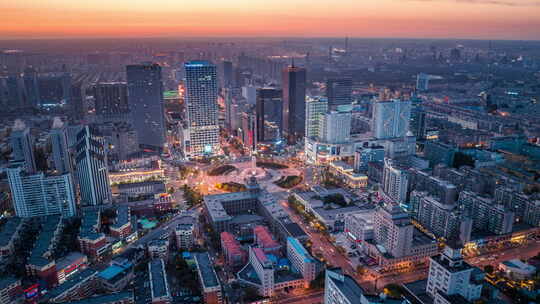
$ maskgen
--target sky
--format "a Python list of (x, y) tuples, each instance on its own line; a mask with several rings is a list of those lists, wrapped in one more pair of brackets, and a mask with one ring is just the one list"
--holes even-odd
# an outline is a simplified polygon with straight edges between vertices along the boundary
[(108, 37), (344, 37), (453, 38), (490, 39), (540, 39), (540, 0), (189, 0), (0, 0), (0, 39), (23, 38)]

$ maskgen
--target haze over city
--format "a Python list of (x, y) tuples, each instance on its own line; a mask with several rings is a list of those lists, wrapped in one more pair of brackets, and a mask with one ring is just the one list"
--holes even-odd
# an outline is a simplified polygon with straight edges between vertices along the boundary
[(318, 0), (273, 1), (249, 0), (218, 1), (212, 0), (188, 1), (162, 0), (140, 0), (136, 1), (122, 0), (109, 1), (31, 0), (25, 1), (5, 0), (0, 2), (0, 39), (19, 38), (111, 37), (294, 37), (319, 37), (342, 36), (358, 37), (439, 38), (502, 39), (520, 40), (540, 38), (540, 3), (536, 0), (379, 0), (375, 1), (341, 0), (332, 1)]

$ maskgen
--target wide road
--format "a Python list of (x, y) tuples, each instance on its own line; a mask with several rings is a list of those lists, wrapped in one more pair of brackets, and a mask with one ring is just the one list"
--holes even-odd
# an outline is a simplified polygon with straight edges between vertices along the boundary
[(312, 304), (323, 303), (324, 301), (323, 296), (324, 298), (324, 291), (318, 291), (312, 293), (299, 295), (276, 300), (275, 303), (280, 304)]

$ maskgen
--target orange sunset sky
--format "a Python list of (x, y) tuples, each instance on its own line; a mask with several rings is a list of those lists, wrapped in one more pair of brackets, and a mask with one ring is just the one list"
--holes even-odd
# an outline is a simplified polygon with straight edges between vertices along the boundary
[(332, 36), (369, 37), (459, 38), (504, 39), (540, 39), (540, 0), (324, 0), (110, 0), (0, 0), (0, 39), (66, 37), (195, 37), (208, 36), (267, 37), (280, 36), (321, 37)]

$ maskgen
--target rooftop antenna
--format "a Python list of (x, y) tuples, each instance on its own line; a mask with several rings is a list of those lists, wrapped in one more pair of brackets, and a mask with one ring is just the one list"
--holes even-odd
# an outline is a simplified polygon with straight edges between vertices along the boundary
[(295, 67), (294, 64), (294, 58), (295, 57), (291, 56), (291, 67), (294, 68)]

